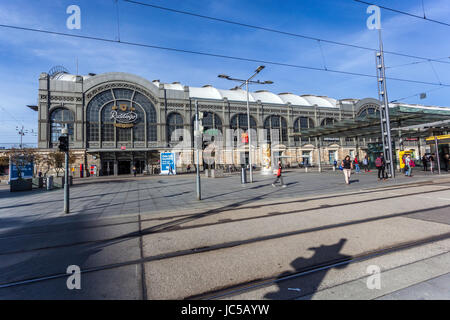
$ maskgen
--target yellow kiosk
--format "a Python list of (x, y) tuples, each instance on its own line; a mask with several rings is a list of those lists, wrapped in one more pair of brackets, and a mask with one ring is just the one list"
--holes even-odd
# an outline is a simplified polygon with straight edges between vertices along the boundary
[(400, 165), (400, 169), (402, 169), (405, 167), (405, 163), (404, 160), (408, 154), (409, 155), (410, 155), (413, 160), (415, 159), (414, 154), (415, 150), (413, 149), (409, 150), (404, 150), (402, 151), (398, 150), (398, 157)]

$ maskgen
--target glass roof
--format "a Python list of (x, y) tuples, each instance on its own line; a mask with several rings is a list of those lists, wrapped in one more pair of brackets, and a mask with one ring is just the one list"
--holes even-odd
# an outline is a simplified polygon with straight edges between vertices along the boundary
[[(334, 124), (303, 130), (299, 133), (292, 134), (292, 136), (300, 136), (304, 138), (324, 137), (328, 136), (339, 137), (358, 137), (381, 136), (380, 119), (379, 114), (369, 114), (362, 118), (346, 119), (334, 123)], [(446, 110), (443, 108), (419, 108), (407, 106), (396, 106), (389, 108), (389, 113), (391, 130), (396, 130), (405, 127), (430, 123), (442, 120), (450, 119), (450, 109)], [(412, 131), (408, 129), (404, 131)]]

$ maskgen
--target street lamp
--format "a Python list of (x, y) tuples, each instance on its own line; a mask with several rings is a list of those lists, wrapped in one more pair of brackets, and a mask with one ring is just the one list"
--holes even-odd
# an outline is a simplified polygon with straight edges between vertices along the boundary
[(252, 76), (246, 80), (242, 79), (231, 78), (230, 76), (223, 74), (219, 74), (218, 77), (223, 79), (240, 82), (241, 84), (235, 88), (240, 90), (244, 84), (246, 86), (247, 104), (247, 118), (248, 132), (249, 154), (250, 177), (251, 184), (253, 181), (253, 171), (252, 154), (251, 147), (252, 143), (251, 132), (250, 118), (249, 99), (249, 92), (248, 88), (249, 84), (273, 84), (273, 81), (259, 81), (261, 80), (253, 81), (251, 80), (260, 72), (266, 67), (262, 65), (257, 68)]
[(61, 136), (59, 137), (60, 143), (59, 149), (65, 153), (65, 166), (64, 187), (64, 213), (68, 214), (70, 210), (69, 203), (70, 202), (69, 197), (69, 142), (69, 131), (66, 123), (66, 125), (62, 128), (61, 132)]

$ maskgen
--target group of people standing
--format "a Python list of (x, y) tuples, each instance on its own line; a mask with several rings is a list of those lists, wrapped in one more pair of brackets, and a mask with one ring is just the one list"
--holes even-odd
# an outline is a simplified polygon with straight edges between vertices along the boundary
[[(432, 154), (427, 154), (422, 157), (423, 170), (428, 172), (428, 167), (430, 168), (430, 172), (433, 173), (436, 167), (437, 169), (438, 163), (436, 159), (436, 155), (434, 153)], [(450, 166), (450, 155), (446, 152), (444, 155), (440, 157), (441, 167), (441, 169), (443, 164), (443, 170), (447, 171), (447, 173)]]
[(436, 154), (425, 154), (422, 158), (423, 169), (424, 171), (428, 171), (428, 168), (430, 168), (430, 172), (433, 173), (434, 173), (434, 169), (436, 168), (435, 155)]
[[(348, 154), (342, 161), (340, 165), (340, 169), (342, 169), (344, 176), (346, 184), (350, 184), (350, 179), (352, 170), (355, 169), (355, 172), (358, 173), (360, 172), (360, 162), (357, 156), (352, 160)], [(386, 171), (385, 172), (386, 167), (386, 163), (383, 152), (375, 159), (375, 165), (378, 171), (378, 177), (379, 181), (384, 180), (388, 178)], [(362, 164), (365, 172), (372, 172), (369, 168), (369, 159), (367, 155), (362, 159)], [(409, 169), (409, 174), (411, 173), (411, 169)], [(336, 161), (335, 164), (336, 166)]]

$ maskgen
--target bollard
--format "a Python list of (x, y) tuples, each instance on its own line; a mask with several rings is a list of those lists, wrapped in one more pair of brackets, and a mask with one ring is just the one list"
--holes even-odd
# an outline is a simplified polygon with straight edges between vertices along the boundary
[(242, 167), (241, 170), (241, 184), (246, 184), (247, 182), (246, 172), (246, 168), (244, 167)]
[(47, 184), (46, 182), (47, 186), (46, 185), (47, 189), (48, 190), (52, 190), (53, 188), (53, 176), (49, 176), (48, 178), (47, 176)]
[(308, 171), (308, 167), (305, 166), (305, 173), (309, 172)]

